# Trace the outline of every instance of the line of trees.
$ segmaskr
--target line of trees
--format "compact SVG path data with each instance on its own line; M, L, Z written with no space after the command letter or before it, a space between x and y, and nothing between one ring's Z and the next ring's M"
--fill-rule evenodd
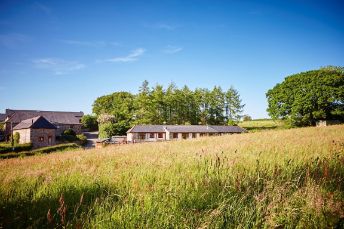
M211 90L203 88L190 89L186 86L180 89L173 83L169 84L166 90L159 84L154 87L150 87L148 81L144 81L139 89L139 94L134 94L127 92L117 92L97 98L93 105L93 113L97 116L99 124L100 137L106 137L118 134L125 134L130 127L136 124L168 124L172 125L177 124L187 124L194 125L198 124L219 125L232 125L240 120L244 105L237 90L231 87L225 92L221 87L216 86Z

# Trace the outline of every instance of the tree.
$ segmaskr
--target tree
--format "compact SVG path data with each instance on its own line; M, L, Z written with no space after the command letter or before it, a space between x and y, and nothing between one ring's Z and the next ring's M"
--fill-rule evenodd
M110 133L118 135L122 135L126 134L126 130L130 128L134 119L134 113L135 109L134 104L135 96L128 92L117 92L107 95L97 98L93 105L93 112L97 115L98 121L101 125L108 122L103 122L100 118L105 115L109 115L114 119L110 122L117 127L112 128L116 131Z
M84 115L81 119L82 126L90 131L94 131L98 130L98 126L97 117L94 115Z
M235 123L239 121L240 121L242 112L245 105L244 103L243 105L238 91L232 86L227 90L227 91L225 94L225 104L226 120L227 122L230 121L230 123Z
M225 93L220 86L216 86L211 90L200 88L192 90L186 85L180 89L173 83L170 83L165 90L162 85L157 84L155 87L150 87L148 81L144 81L139 89L139 93L135 95L128 92L117 92L97 98L93 105L93 113L97 116L99 125L104 127L99 127L102 136L110 136L114 134L125 134L130 127L137 124L166 124L171 125L178 124L182 125L187 124L193 124L226 125L230 115L231 120L239 120L244 105L241 104L241 100L238 92L232 87ZM85 117L85 126L87 126L86 122L92 117ZM110 115L110 120L105 119Z
M243 121L252 121L252 117L251 116L246 114L247 115L245 115L241 118L243 118Z
M134 104L135 108L134 114L133 114L135 121L134 119L134 124L150 124L152 119L153 113L152 111L151 90L149 87L149 83L145 80L139 89L139 93L138 94L135 98Z
M330 66L316 70L303 72L286 77L284 81L278 84L267 92L266 96L268 100L268 114L274 119L284 119L288 120L291 126L300 126L315 125L317 120L326 119L335 119L344 120L344 71L342 67L334 67Z

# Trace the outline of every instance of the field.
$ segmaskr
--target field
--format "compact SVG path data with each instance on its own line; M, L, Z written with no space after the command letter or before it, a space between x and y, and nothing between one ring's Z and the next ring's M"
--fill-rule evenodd
M286 129L287 127L287 126L284 121L280 120L264 119L259 119L257 120L247 121L243 121L238 124L239 126L244 128L248 130L250 132L256 132L265 130L280 129Z
M291 228L315 228L344 227L344 126L333 126L322 128L306 128L268 131L171 142L149 143L119 146L112 146L103 149L85 150L4 160L0 160L0 228L34 227L103 228Z

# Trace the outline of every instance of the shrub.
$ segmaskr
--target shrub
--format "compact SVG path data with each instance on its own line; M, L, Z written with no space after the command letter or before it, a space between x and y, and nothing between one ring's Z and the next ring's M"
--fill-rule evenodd
M45 147L30 151L17 153L18 152L12 152L1 154L0 155L0 159L6 159L20 157L37 155L38 154L45 154L55 152L60 152L73 149L80 148L80 146L74 143L66 143L68 144L63 144L47 147Z
M233 120L228 120L227 124L230 126L237 126L237 122Z
M21 135L17 132L15 132L13 136L14 143L15 145L19 144L20 136Z
M28 151L32 149L32 144L30 143L26 143L24 144L19 144L12 147L11 144L1 144L0 147L0 154L3 153L15 152L18 153L16 152Z
M92 115L84 115L81 119L82 126L90 131L94 131L98 130L98 126L97 117Z
M252 117L248 115L244 115L243 117L243 121L252 121Z
M75 131L72 129L68 129L64 131L62 135L67 135L74 136L75 138L76 134Z
M66 143L68 144L63 144L52 146L40 148L32 151L31 152L36 154L43 153L41 154L48 153L59 151L64 151L68 149L73 149L81 147L78 144L74 143Z
M85 146L87 143L87 138L84 134L80 134L75 137L78 139L80 145Z
M100 124L99 127L99 138L108 138L114 135L115 135L116 131L116 127L115 124L108 122L109 123Z

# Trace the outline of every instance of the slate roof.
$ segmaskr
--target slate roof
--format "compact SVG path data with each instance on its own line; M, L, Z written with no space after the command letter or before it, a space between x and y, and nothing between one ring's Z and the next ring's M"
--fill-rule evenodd
M56 129L56 126L52 124L46 119L42 116L39 116L32 118L21 121L21 122L12 129L16 130L25 129L31 128L29 129Z
M167 126L167 128L166 128L169 132L176 133L217 133L217 131L209 126L203 125L170 125L172 126Z
M153 132L157 133L162 132L166 132L166 130L173 133L239 133L246 132L246 130L240 127L236 126L219 126L193 125L136 125L126 132L128 133L151 133Z
M209 126L214 129L218 132L223 133L239 133L246 132L246 130L238 126Z
M136 125L127 131L128 133L132 132L137 133L160 133L167 131L164 129L164 125Z
M80 124L79 119L83 116L83 112L74 112L52 111L47 111L25 110L16 110L6 109L6 114L9 118L5 121L16 123L22 122L20 121L24 120L29 119L39 116L42 116L48 120L50 122L54 124Z
M4 122L7 116L8 115L0 113L0 122Z

